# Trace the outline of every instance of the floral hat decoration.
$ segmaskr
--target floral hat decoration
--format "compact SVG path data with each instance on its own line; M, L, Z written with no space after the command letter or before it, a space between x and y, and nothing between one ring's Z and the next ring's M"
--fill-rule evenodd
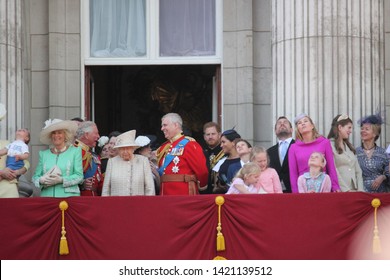
M108 136L101 136L98 140L98 147L103 148L109 141L109 140Z
M135 143L137 143L140 147L144 147L150 144L151 143L151 139L150 138L146 136L141 135L139 136L135 139Z
M378 113L370 115L364 117L359 120L358 119L358 124L362 125L365 124L381 125L384 123L384 119L381 112L378 112Z

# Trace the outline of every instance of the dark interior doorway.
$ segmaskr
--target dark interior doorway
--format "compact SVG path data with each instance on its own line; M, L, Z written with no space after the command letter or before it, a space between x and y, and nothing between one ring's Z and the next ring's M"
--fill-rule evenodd
M185 133L202 142L202 127L204 123L212 120L212 110L213 94L220 88L218 84L219 70L219 65L154 65L152 66L91 66L86 69L90 83L86 90L86 106L90 106L93 117L99 128L100 135L106 135L115 130L123 132L133 129L137 129L137 135L156 135L159 145L166 140L160 130L161 118L165 113L174 112L180 114L183 119ZM92 119L91 115L86 117Z

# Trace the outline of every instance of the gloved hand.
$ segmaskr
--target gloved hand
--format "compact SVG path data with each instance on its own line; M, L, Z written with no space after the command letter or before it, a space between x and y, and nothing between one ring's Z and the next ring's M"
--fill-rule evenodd
M53 186L63 182L63 178L62 177L58 175L50 174L45 180L44 184L49 186Z
M45 185L46 183L46 181L48 177L48 175L44 174L46 175L41 176L39 180L39 182L41 185Z

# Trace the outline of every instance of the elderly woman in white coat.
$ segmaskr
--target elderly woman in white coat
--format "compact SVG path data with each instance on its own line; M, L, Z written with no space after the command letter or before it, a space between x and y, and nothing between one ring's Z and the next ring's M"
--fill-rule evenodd
M118 150L118 155L108 160L102 192L102 196L126 196L149 195L155 195L155 190L152 173L149 161L145 156L134 154L135 149L140 148L135 142L135 137L136 131L132 130L119 135L116 139L116 142L114 148Z
M328 139L330 139L334 157L338 178L341 191L345 192L354 191L363 191L363 184L362 171L358 162L355 149L349 141L349 136L352 132L353 123L349 116L339 114L332 120L332 126L328 135Z

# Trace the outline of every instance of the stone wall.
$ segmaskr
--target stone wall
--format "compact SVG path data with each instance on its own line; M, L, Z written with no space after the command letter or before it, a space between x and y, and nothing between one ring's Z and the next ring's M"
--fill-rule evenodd
M25 80L27 84L25 88L25 95L31 97L29 112L32 116L27 121L32 129L31 158L32 163L38 163L38 152L46 147L39 142L39 134L46 119L53 118L68 119L80 116L81 112L81 86L80 29L80 0L30 0L25 2L24 10L26 21L24 28L26 41L25 48Z

